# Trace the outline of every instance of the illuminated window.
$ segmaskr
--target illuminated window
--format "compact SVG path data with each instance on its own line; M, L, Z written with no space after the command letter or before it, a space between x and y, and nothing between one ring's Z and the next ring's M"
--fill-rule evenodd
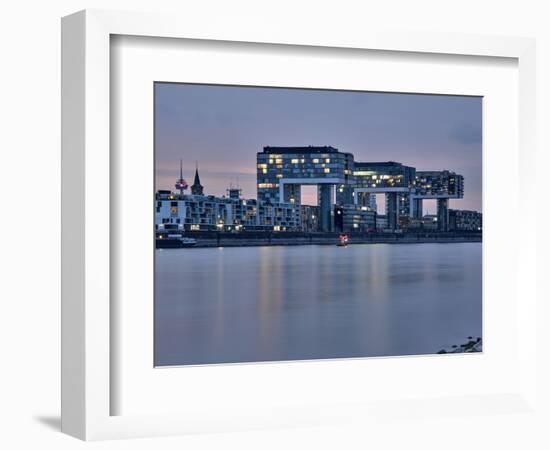
M291 163L296 164L300 163L299 162L299 160L297 159L291 159Z
M259 164L256 166L261 169L265 169L267 168L267 164L263 163Z
M319 164L319 159L315 158L314 160L313 158L313 163L317 164L318 162Z
M262 168L262 173L265 174L267 173L267 169L265 167L263 170Z
M330 168L325 168L324 171L326 173L330 173Z
M325 162L328 163L330 163L330 158L326 158Z
M280 158L279 158L275 160L276 164L282 164L283 160Z
M200 225L196 224L192 224L190 228L192 229L190 230L200 230Z
M274 160L273 159L269 159L269 164L273 164L274 162Z

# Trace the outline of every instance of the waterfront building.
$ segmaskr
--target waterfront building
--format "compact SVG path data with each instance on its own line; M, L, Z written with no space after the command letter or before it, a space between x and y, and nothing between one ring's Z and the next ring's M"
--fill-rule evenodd
M375 217L376 222L375 223L375 227L377 231L384 231L388 229L388 223L387 216L385 215L377 214Z
M415 177L416 169L397 162L390 161L388 162L355 162L354 167L354 191L355 203L359 204L363 204L370 200L370 196L379 193L385 193L385 203L388 226L391 230L395 230L399 228L399 219L400 215L407 214L410 201L409 197L415 186Z
M332 214L332 206L335 200L335 186L343 187L339 195L351 197L353 178L353 154L339 152L336 148L328 146L320 147L308 146L304 147L264 147L262 152L257 153L257 200L267 203L288 203L300 205L301 201L301 185L316 185L318 190L319 226L322 231L331 231L333 227Z
M395 231L403 225L408 225L407 216L417 219L421 219L423 214L422 207L423 200L436 198L438 210L438 226L441 231L447 231L449 227L449 198L463 198L464 188L463 176L447 170L439 171L418 171L414 168L393 161L385 162L360 162L354 161L354 190L355 204L365 204L375 193L384 193L388 228Z
M449 209L449 231L482 231L482 213L476 211L466 210L461 210Z
M438 231L449 231L449 199L452 198L456 199L463 198L464 192L464 180L463 176L447 170L442 171L418 171L416 174L416 185L412 197L412 216L418 218L422 217L422 201L426 199L437 199L437 205Z
M299 231L301 228L301 211L299 205L286 203L272 203L258 202L258 207L257 224L259 229L278 231Z
M345 232L368 232L376 229L376 212L365 206L361 206L353 204L347 204L343 205L336 205L334 211L334 219L336 231Z
M180 225L180 229L185 230L210 230L215 229L220 225L227 223L233 223L235 215L234 205L230 202L211 196L179 195L166 191L158 191L156 198L156 218L155 222L158 229L163 229L166 224L175 224Z
M356 194L352 192L352 202L360 206L364 206L374 211L378 211L376 196L377 195L373 193L361 192L357 192L357 200L355 201Z
M436 231L438 228L438 224L437 215L426 215L420 218L412 217L407 217L406 228L411 231Z
M413 167L392 161L382 162L356 162L352 154L343 152L331 146L268 147L257 153L257 199L243 199L241 189L231 186L227 191L228 195L220 197L204 195L197 164L190 196L185 194L188 185L183 177L182 162L175 186L180 194L164 191L157 192L156 221L157 227L175 226L187 230L223 230L320 231L366 231L374 229L392 231L420 227L430 229L435 225L441 231L481 228L481 217L467 211L449 210L449 198L460 199L464 194L464 177L449 170L435 171L418 171ZM317 186L317 206L301 205L301 188L304 184ZM423 214L422 202L427 199L437 199L437 214L433 220ZM385 194L385 216L377 215L376 194Z
M433 231L438 230L438 223L439 219L438 215L434 215L428 214L423 216L421 220L422 222L422 227L423 229Z
M370 195L367 200L367 204L365 205L364 205L377 212L378 210L377 206L377 202L376 195Z
M204 231L230 231L253 230L280 231L297 231L301 229L301 214L300 205L292 203L264 202L253 199L241 199L241 189L232 186L227 190L228 196L217 197L212 195L205 195L201 183L197 165L190 196L183 193L188 187L183 177L181 161L180 162L180 175L176 182L175 187L179 190L179 194L166 190L159 190L156 195L155 225L157 230Z
M268 204L252 199L247 199L197 195L180 195L167 191L159 191L156 196L156 210L155 221L157 229L163 229L175 225L178 229L188 231L230 231L253 230L280 231L296 231L301 229L300 209L298 205L288 204Z
M310 205L300 205L300 227L301 231L306 232L314 232L319 231L319 207Z

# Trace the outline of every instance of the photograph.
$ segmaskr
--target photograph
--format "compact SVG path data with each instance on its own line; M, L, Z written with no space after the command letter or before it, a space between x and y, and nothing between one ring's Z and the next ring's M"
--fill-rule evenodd
M483 97L424 93L403 93L286 87L154 82L154 222L151 233L154 243L154 367L431 355L483 353L482 242Z

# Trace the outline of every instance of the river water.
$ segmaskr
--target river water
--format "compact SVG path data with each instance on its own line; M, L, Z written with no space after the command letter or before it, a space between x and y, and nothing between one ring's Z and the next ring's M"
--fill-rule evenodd
M383 244L336 246L307 246L171 249L156 250L155 311L155 366L175 365L403 355L430 354L450 345L465 343L468 336L482 337L482 247L480 243L458 243L454 244Z

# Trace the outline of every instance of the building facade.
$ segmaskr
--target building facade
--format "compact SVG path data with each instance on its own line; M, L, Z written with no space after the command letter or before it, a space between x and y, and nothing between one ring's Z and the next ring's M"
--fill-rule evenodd
M183 178L182 164L175 186L179 193L158 191L156 201L156 223L159 230L168 225L187 230L222 230L325 231L366 231L373 230L396 231L400 229L431 228L431 220L424 220L422 202L427 199L437 199L437 214L433 222L439 231L461 230L481 228L481 214L474 211L449 210L449 199L461 199L464 194L464 177L449 170L435 171L418 171L413 167L392 161L380 162L357 162L351 153L341 152L332 146L305 146L301 147L264 147L262 152L257 153L257 199L242 199L240 188L229 188L227 196L204 195L197 164L190 196L184 193L189 186ZM303 184L317 186L317 206L301 205L301 192ZM377 215L376 194L383 194L385 198L385 216Z
M301 185L316 185L318 192L319 226L322 231L331 231L333 227L332 214L336 186L344 187L340 193L342 195L351 195L351 189L353 182L353 154L339 152L336 148L328 146L320 147L310 146L306 147L264 147L262 152L257 153L257 200L267 203L282 203L301 204Z
M354 191L357 204L365 204L365 197L369 198L373 195L382 193L385 194L385 202L386 214L389 228L395 230L399 228L399 217L408 213L408 206L410 203L410 196L415 186L415 179L416 169L397 162L390 161L388 162L355 162L354 177Z
M376 230L376 212L365 206L361 206L352 204L346 204L344 205L336 205L334 211L335 231L344 232L371 232Z
M291 204L268 204L252 199L248 199L195 195L185 195L175 194L169 191L159 191L156 196L156 202L155 221L157 230L161 230L175 227L183 231L235 231L254 230L277 231L296 231L301 229L300 206Z
M476 211L466 210L460 210L451 209L449 212L449 231L472 231L477 232L482 231L483 224L482 221L482 213Z
M372 199L373 195L381 193L385 194L385 203L388 228L395 231L400 228L402 223L410 222L406 217L421 219L423 215L423 200L436 198L438 210L438 226L441 231L449 231L449 198L462 198L464 193L464 183L463 176L447 170L439 171L419 171L415 168L391 161L387 162L356 162L354 164L354 195L356 204L364 204Z
M449 199L459 199L464 197L464 180L463 176L447 170L442 171L418 171L416 174L416 184L412 198L412 204L411 215L416 218L422 218L423 212L422 201L428 199L437 199L437 222L439 231L449 231Z
M317 206L305 205L300 205L300 210L301 214L300 221L300 230L304 232L314 232L319 231L319 209Z

